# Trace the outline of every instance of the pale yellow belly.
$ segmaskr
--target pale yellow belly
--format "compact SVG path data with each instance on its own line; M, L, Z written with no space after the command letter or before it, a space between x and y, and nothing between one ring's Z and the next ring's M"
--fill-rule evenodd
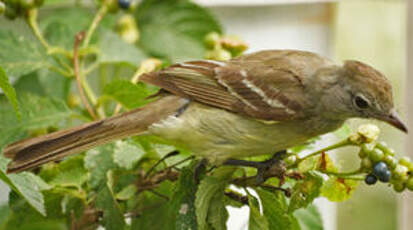
M277 122L269 123L243 117L223 110L204 106L196 103L192 103L179 117L172 116L160 122L153 125L148 129L150 133L174 142L189 149L196 155L208 159L208 161L214 164L220 164L230 158L239 158L258 155L270 154L303 143L319 132L303 132L303 126L308 125L306 121L300 121L307 124L301 124L297 121L293 122Z

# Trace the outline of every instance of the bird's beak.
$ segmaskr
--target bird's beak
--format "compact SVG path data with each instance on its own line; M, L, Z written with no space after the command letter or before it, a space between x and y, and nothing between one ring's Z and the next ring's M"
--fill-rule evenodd
M394 111L392 111L390 115L384 117L383 116L381 120L382 120L393 126L398 129L406 133L408 133L408 130L406 126L401 120L398 114Z

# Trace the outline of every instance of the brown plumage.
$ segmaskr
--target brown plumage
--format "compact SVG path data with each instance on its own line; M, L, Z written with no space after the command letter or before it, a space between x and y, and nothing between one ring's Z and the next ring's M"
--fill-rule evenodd
M312 137L332 131L341 126L346 119L354 117L375 118L386 122L406 132L406 128L394 112L391 86L385 77L372 67L357 61L347 61L344 66L337 66L329 60L310 52L290 50L271 50L248 54L226 62L210 61L193 61L172 65L166 69L141 76L140 81L161 87L165 93L158 94L159 99L142 108L100 121L34 138L13 143L4 149L5 156L13 159L8 166L8 172L19 172L117 139L144 133L153 134L186 146L197 155L219 164L229 158L265 154L291 147L304 142Z

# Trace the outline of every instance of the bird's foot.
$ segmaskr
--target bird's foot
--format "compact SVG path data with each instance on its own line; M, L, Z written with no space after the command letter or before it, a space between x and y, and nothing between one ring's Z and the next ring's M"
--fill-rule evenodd
M194 172L193 177L196 184L199 184L201 177L201 175L205 173L207 164L208 163L207 159L203 158L205 159L200 160L196 165L194 169Z
M280 179L282 177L285 171L285 167L284 169L281 159L286 154L286 150L283 150L274 154L270 159L263 161L259 162L242 160L234 159L230 159L223 163L226 165L239 166L252 167L257 169L256 182L257 184L261 184L265 182L267 178L267 174L274 175L279 175Z

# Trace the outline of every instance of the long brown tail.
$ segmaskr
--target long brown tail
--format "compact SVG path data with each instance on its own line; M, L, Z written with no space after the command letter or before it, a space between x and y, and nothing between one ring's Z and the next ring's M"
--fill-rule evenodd
M8 173L13 173L27 170L48 162L60 159L66 156L84 151L98 145L101 145L117 139L140 134L146 131L150 125L163 119L173 114L188 102L186 99L172 95L168 95L141 108L113 117L90 123L77 127L48 134L43 136L27 139L10 144L4 150L4 155L9 158L12 158L12 162L8 166Z

